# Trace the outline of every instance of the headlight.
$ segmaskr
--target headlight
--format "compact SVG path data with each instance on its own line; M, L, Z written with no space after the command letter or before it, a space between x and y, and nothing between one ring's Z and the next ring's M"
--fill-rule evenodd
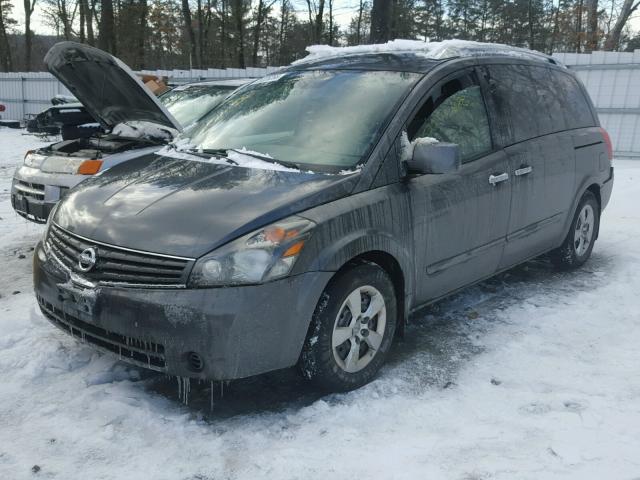
M189 285L195 287L248 284L256 284L284 277L289 274L315 224L308 220L294 216L237 239L207 255L197 261L190 276Z
M102 160L98 160L86 158L71 157L54 155L52 156L47 156L41 166L41 170L46 173L55 173L78 174L91 175L98 172L102 164Z
M45 155L39 154L32 150L27 152L24 158L24 165L34 168L40 168L43 162L47 158Z

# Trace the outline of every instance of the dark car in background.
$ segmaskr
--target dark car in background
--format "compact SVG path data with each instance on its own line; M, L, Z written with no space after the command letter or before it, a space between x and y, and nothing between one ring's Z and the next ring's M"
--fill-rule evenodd
M30 133L49 135L57 135L61 133L64 128L75 127L86 124L99 126L94 118L81 103L65 103L67 104L54 105L44 110L27 121L26 129Z
M173 149L131 160L79 185L58 205L34 254L35 293L44 316L67 333L132 363L169 374L204 379L230 380L298 364L305 376L330 390L350 390L370 381L383 364L394 338L412 312L460 289L547 252L561 268L576 268L588 260L599 233L599 218L611 195L613 179L611 144L584 89L574 74L551 58L532 52L447 43L431 52L425 43L414 51L375 51L311 58L238 90L208 115Z
M69 42L62 42L53 47L45 62L51 73L55 76L81 100L82 104L64 104L47 110L82 107L83 111L88 110L93 118L99 119L99 124L81 125L75 129L89 129L89 135L75 135L75 138L54 143L44 148L27 152L23 164L16 169L12 183L11 200L14 210L23 217L38 223L45 223L52 208L73 187L90 176L136 157L154 152L173 139L181 128L190 126L219 103L235 89L250 80L243 79L200 82L179 86L158 98L149 91L128 67L110 55L94 48ZM110 87L101 94L96 93L95 86L104 78L108 78Z

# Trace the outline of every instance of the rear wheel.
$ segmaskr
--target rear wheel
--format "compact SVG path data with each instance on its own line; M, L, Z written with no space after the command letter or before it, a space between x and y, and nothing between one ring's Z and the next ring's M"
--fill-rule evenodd
M577 208L569 231L562 245L557 249L551 252L551 258L554 264L562 269L571 269L580 267L587 261L591 254L599 228L600 214L600 210L598 202L595 196L591 191L587 191L583 196Z
M345 391L357 388L371 381L384 362L391 344L397 321L397 310L395 292L389 276L378 266L371 264L357 265L342 273L329 284L322 296L315 311L310 329L301 356L300 365L303 375L322 388L334 391Z

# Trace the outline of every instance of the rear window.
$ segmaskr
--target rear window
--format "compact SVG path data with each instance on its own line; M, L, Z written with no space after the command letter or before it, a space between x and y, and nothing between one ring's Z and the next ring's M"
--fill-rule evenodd
M511 137L510 141L514 143L556 132L593 125L591 112L582 92L575 80L568 74L541 66L515 65L493 65L488 68L489 73L488 78L498 115L507 119Z

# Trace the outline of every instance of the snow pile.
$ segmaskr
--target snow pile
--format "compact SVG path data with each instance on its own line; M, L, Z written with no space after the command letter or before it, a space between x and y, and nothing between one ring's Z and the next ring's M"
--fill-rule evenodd
M130 138L143 138L158 141L169 142L178 134L177 130L149 122L143 121L129 121L116 125L113 129L111 133L120 136Z
M516 57L541 59L547 61L550 57L539 52L517 47L494 43L486 43L462 40L448 40L437 42L426 42L417 40L398 39L382 44L361 45L344 47L336 47L325 45L313 45L306 48L310 55L292 63L295 65L299 65L329 58L351 55L379 53L414 53L431 59L442 59L460 56L506 55Z

